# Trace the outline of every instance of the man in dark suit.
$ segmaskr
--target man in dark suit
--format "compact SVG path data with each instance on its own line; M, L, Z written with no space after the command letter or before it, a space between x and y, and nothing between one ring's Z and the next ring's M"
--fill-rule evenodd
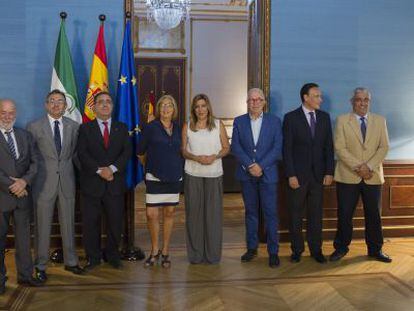
M9 99L0 99L0 213L0 294L4 294L6 281L5 252L7 233L11 216L14 220L15 242L15 256L17 272L17 279L18 283L30 286L38 286L42 284L37 279L32 277L33 268L30 245L30 229L31 197L30 185L37 172L37 160L32 136L26 131L22 129L14 127L16 116L16 108L14 102Z
M33 185L33 191L35 200L37 243L35 265L37 278L45 282L47 278L46 270L49 257L49 251L51 227L56 204L59 212L60 231L62 239L65 269L75 274L83 274L83 269L78 266L78 257L76 253L74 234L75 202L75 175L73 161L75 153L79 124L71 119L63 116L67 106L65 94L58 90L53 90L46 97L45 106L47 114L27 126L28 131L33 135L39 155L38 172Z
M277 191L278 173L277 162L281 159L282 141L281 121L275 116L264 112L265 98L262 90L256 88L249 90L247 99L248 113L240 116L234 120L231 149L238 161L238 165L235 177L241 182L243 199L245 207L246 238L247 252L241 256L241 262L248 262L257 256L257 248L259 243L258 232L259 206L263 211L265 219L267 235L267 248L269 255L269 267L276 268L280 263L278 255L278 230L277 207Z
M94 97L94 111L97 119L80 126L78 142L78 155L81 166L80 182L83 225L83 240L88 262L85 268L89 270L100 264L101 260L101 249L100 245L101 233L101 216L104 211L106 218L107 236L105 254L109 264L115 268L121 268L119 248L121 238L124 204L124 194L126 190L125 169L132 152L127 128L125 124L111 119L113 103L109 93L101 92Z
M334 157L331 122L329 114L319 109L323 99L318 85L314 83L307 83L301 89L300 94L302 102L301 107L286 114L284 118L283 127L284 142L283 149L284 168L288 179L288 202L290 218L291 253L291 262L299 262L304 249L304 242L302 234L302 219L305 209L307 217L307 226L306 233L308 245L312 257L319 263L327 263L326 259L322 252L322 219L323 187L332 184L334 169Z

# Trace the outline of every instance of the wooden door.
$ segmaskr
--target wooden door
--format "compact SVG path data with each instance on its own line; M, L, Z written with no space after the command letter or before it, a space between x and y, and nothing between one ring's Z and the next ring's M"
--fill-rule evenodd
M186 63L184 58L137 58L136 62L138 77L138 91L140 116L144 124L147 120L148 112L148 104L153 97L154 101L154 105L161 96L166 94L171 95L176 99L178 107L178 121L181 126L185 119L185 67Z

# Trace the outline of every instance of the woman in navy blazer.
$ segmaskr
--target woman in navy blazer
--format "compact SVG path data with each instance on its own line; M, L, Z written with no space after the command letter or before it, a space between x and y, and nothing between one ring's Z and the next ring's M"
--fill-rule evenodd
M143 130L137 152L141 161L145 163L146 201L146 212L148 227L150 232L152 248L149 256L144 263L145 267L152 267L161 259L161 266L168 269L171 265L169 254L169 244L174 221L174 207L179 204L179 194L182 188L183 164L183 159L181 155L181 129L179 125L175 120L178 114L178 108L175 99L169 95L164 95L157 101L155 115L156 119L149 123ZM163 215L163 246L159 248L159 218L161 208ZM145 162L143 155L146 155Z

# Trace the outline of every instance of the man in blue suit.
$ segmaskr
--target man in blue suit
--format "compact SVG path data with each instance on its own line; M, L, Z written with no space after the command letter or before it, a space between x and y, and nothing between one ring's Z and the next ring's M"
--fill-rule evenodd
M288 208L290 216L290 230L292 254L291 261L296 263L300 261L301 255L304 250L304 242L302 234L302 221L303 213L306 208L307 220L307 240L311 255L319 264L327 261L322 252L322 211L323 187L331 184L333 179L334 165L334 156L331 123L329 114L319 109L323 99L318 85L314 83L307 83L301 89L300 94L302 102L301 106L285 115L283 125L284 144L283 151L284 170L288 178Z
M278 253L278 230L277 207L277 190L278 174L277 161L281 159L282 141L281 120L277 117L264 112L265 98L262 89L253 88L249 90L247 99L248 113L237 117L234 121L231 149L238 161L238 165L235 177L241 182L243 199L245 207L246 241L247 245L247 252L241 256L241 262L248 262L257 256L257 248L259 243L258 232L259 206L263 211L266 225L267 237L267 248L269 255L269 267L274 268L280 264Z

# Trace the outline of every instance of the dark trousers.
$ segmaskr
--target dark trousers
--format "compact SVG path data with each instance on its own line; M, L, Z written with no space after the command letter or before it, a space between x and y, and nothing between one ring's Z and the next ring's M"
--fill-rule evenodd
M249 249L257 249L259 242L258 233L259 211L259 205L263 211L267 236L267 249L269 254L278 254L278 228L277 205L277 183L264 183L259 179L253 179L250 181L241 181L242 189L242 194L245 207L246 240L248 250Z
M120 259L119 247L121 239L123 219L124 209L124 196L122 195L114 196L106 193L101 197L95 197L83 194L81 203L82 209L83 235L83 240L85 251L89 261L96 263L100 262L102 256L101 251L101 224L102 214L105 214L106 222L106 234L107 236L105 250L105 256L108 261L116 261Z
M27 280L32 276L33 268L30 244L30 208L25 208L23 209L18 209L8 212L0 212L0 284L4 284L6 280L5 254L5 250L7 235L7 231L8 231L10 219L13 215L15 238L15 257L17 272L17 278L20 280Z
M338 224L336 236L334 242L335 249L343 251L347 251L352 239L353 226L352 221L353 215L360 196L361 196L364 210L365 226L365 239L368 249L368 254L375 254L381 250L383 243L382 227L381 222L381 217L380 213L381 209L381 185L367 185L362 180L360 184L354 184L336 183L336 187L338 204Z
M307 222L306 234L308 246L312 255L320 253L322 246L322 216L323 184L312 178L306 182L301 184L299 188L295 189L288 187L288 201L290 221L289 227L291 242L291 249L293 253L301 254L304 250L304 241L302 231L302 223L305 209Z

